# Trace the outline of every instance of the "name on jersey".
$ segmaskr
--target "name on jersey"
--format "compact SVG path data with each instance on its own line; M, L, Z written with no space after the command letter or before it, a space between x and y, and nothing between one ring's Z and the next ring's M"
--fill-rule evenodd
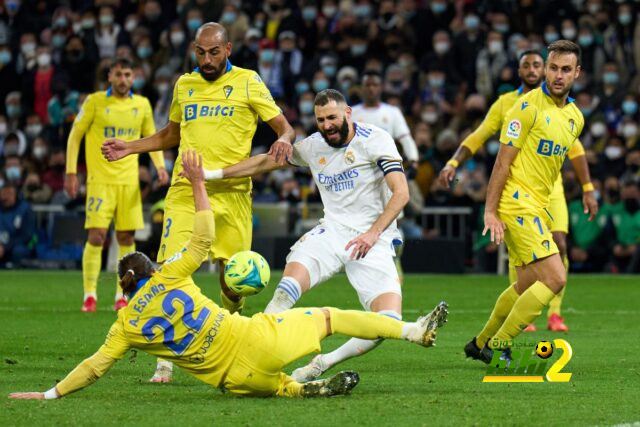
M559 144L555 144L554 141L550 140L541 139L538 146L537 151L538 154L549 157L553 155L556 156L560 156L564 157L568 151L568 147L563 147Z
M224 312L220 311L214 320L212 325L205 336L204 335L203 343L197 353L190 357L190 361L196 364L199 364L203 362L206 355L213 343L220 330L221 324L225 317Z
M212 105L196 104L189 104L184 106L184 117L185 121L195 120L200 117L216 117L220 116L225 117L229 117L233 116L235 106Z
M149 291L145 293L138 298L133 302L133 310L136 312L141 314L146 306L150 303L152 299L160 293L166 290L165 284L158 284L150 287ZM130 322L133 326L137 326L137 319L135 320L130 320Z
M109 126L104 126L104 138L125 137L131 137L138 136L139 132L139 128L120 128Z
M318 173L318 184L324 185L327 191L340 192L346 190L350 190L354 189L354 181L359 175L359 171L356 169L351 169L340 173L332 175L326 175L322 173Z

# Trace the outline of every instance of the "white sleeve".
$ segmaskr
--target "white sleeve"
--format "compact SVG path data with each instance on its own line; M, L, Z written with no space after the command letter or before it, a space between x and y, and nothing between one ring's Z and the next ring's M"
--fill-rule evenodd
M305 167L309 167L307 158L308 154L306 148L312 144L310 142L306 142L306 138L293 144L293 149L291 157L288 159L288 163L294 166Z
M377 131L375 136L368 141L365 146L370 159L374 163L378 165L385 175L390 172L397 171L403 171L402 164L402 158L399 153L395 144L389 133L381 129Z
M395 108L395 117L393 121L393 137L402 147L405 158L409 161L417 161L419 157L417 147L409 128L403 115L399 108Z

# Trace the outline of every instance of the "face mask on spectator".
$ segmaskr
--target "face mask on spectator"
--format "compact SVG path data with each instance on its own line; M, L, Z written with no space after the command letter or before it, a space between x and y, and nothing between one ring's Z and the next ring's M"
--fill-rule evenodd
M431 10L435 15L439 15L445 12L447 7L446 3L436 2L431 2Z
M130 19L125 22L125 29L127 32L131 32L136 29L138 25L138 21L135 19Z
M562 35L565 39L569 39L572 40L576 37L577 33L576 29L573 27L567 27L562 29Z
M604 151L605 156L610 160L615 160L619 159L622 155L623 151L622 147L618 146L607 146Z
M493 40L495 41L490 41L488 45L488 49L490 53L495 54L499 53L503 51L503 44L501 41Z
M187 25L188 29L192 32L195 32L202 24L202 19L198 18L192 18L188 20Z
M21 176L21 168L18 166L10 166L5 169L5 172L6 176L9 180L14 181L19 180Z
M44 146L35 146L33 149L33 156L38 160L42 160L46 157L47 153L47 148Z
M170 84L167 82L157 83L157 89L160 94L164 94L168 92L170 88Z
M196 58L197 60L196 56L195 51L192 51L190 54L191 61L192 63L196 63Z
M308 83L304 82L298 82L295 86L296 92L299 96L300 95L308 91L309 91L310 87Z
M5 144L3 151L5 157L13 156L18 155L19 148L17 143L12 143L8 144Z
M323 15L328 18L331 18L336 14L337 10L336 6L330 5L326 5L328 6L323 6L322 9Z
M352 86L352 82L350 80L346 80L339 83L341 91L344 93L347 93L351 87Z
M152 53L152 48L149 46L139 46L136 51L139 58L144 59L146 59L150 57Z
M59 48L63 47L66 41L66 36L62 34L54 34L52 38L52 44L55 48Z
M637 199L633 198L627 198L629 199L624 199L625 210L631 214L635 214L640 208L640 203Z
M8 117L13 118L18 118L21 114L21 107L20 105L10 104L11 105L6 105L6 112Z
M578 37L578 42L581 46L588 47L592 45L593 43L593 36L590 34L583 34Z
M467 15L464 19L464 24L467 29L477 29L479 26L480 22L479 18L475 15Z
M41 53L37 58L37 62L38 66L43 67L48 67L51 63L51 55L48 53Z
M145 78L143 77L135 77L133 81L132 88L135 90L140 90L145 86L146 82Z
M64 16L60 16L54 20L54 26L60 28L64 28L67 26L68 22L66 17Z
M355 44L350 46L350 52L352 56L361 56L365 54L367 50L367 45L365 44Z
M368 4L359 4L355 6L354 5L353 12L356 17L362 18L366 18L370 16L371 10L371 6Z
M113 15L108 14L104 14L99 16L99 22L104 26L110 26L113 22L114 18Z
M172 173L174 165L174 160L164 158L165 169L169 175Z
M269 63L273 62L275 55L275 51L271 49L265 49L260 52L260 61Z
M584 116L590 116L593 111L593 108L589 106L587 106L580 108L580 109Z
M326 80L322 79L320 80L315 80L312 85L314 90L316 93L326 89L329 88L329 82Z
M494 24L494 29L502 34L506 34L509 30L509 25L505 23Z
M322 67L322 71L325 72L323 73L329 77L334 77L337 71L337 67L334 65L328 65Z
M559 37L558 33L554 32L546 32L544 35L544 39L546 43L550 44L559 39Z
M95 20L92 18L86 18L82 20L81 23L82 28L87 30L89 29L93 29L95 26Z
M312 6L308 6L303 8L302 13L303 19L307 21L312 21L316 19L317 15L317 9Z
M600 11L600 4L596 3L592 3L587 6L587 9L589 13L594 15Z
M622 133L625 139L627 139L632 138L636 136L638 132L638 129L636 125L631 123L629 123L624 125L622 129Z
M437 42L435 43L434 44L434 50L436 53L441 55L449 51L450 47L450 43L448 42Z
M309 100L304 100L299 102L299 109L301 114L304 115L311 115L313 112L313 101Z
M638 110L638 104L636 101L630 100L624 100L622 104L622 111L627 115L634 115Z
M237 13L232 11L226 11L225 13L224 11L220 18L221 22L229 24L229 23L233 23L237 18Z
M22 53L26 56L31 56L35 53L36 49L36 44L32 42L29 42L22 44L21 49Z
M619 14L618 19L621 25L625 26L631 23L632 17L630 14L626 13L622 14Z
M586 85L582 83L576 81L575 83L574 81L573 88L574 92L579 92L585 89Z
M170 34L170 38L171 42L174 46L179 46L184 42L185 38L185 34L181 31L175 31Z
M25 132L29 138L34 138L39 135L42 130L42 125L38 123L33 123L35 124L30 124L25 127Z
M487 144L487 153L492 156L496 156L498 152L500 147L500 143L496 141L492 141Z
M594 137L599 138L603 136L605 134L606 130L606 126L604 123L600 122L596 122L591 125L590 129L591 133Z
M7 50L3 50L5 51L0 51L0 63L5 65L9 63L11 61L12 57L11 52Z
M429 124L433 124L438 120L438 116L437 112L433 111L426 111L422 113L421 114L421 119L425 122Z
M617 84L619 80L619 76L617 72L612 71L608 71L603 74L603 82L606 84L613 85Z
M430 87L439 88L443 87L444 83L444 78L438 77L429 77L428 79Z
M0 122L0 136L5 136L7 132L7 126L6 122Z

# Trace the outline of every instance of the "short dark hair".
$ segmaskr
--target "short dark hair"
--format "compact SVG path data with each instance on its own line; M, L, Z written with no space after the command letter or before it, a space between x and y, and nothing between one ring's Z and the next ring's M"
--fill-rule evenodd
M381 80L382 80L382 74L377 70L371 69L367 69L363 72L362 76L362 80L363 82L365 78L370 77L375 77Z
M541 52L537 50L533 49L530 49L526 50L519 55L518 62L520 62L524 56L531 55L535 55L540 56L544 61L544 59Z
M322 106L327 105L330 101L334 101L339 104L339 103L346 104L346 100L342 93L334 89L326 89L319 92L316 96L314 102L314 106Z
M153 264L147 256L141 252L136 251L123 256L118 263L118 278L120 279L119 283L124 293L130 293L135 290L137 282L140 280L151 276L155 269Z
M123 57L118 57L113 60L113 61L109 69L109 71L113 70L116 66L120 66L122 68L127 68L132 69L134 68L134 64L130 59Z
M547 49L549 53L549 55L554 52L560 54L574 54L577 59L577 65L581 65L581 48L575 43L569 40L563 40L558 40L550 44Z

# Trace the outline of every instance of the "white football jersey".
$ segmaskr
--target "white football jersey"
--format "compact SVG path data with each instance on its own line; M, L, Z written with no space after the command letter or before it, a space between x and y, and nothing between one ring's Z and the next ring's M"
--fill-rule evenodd
M320 192L324 207L324 218L359 232L366 232L382 213L392 194L384 178L385 174L394 171L402 171L401 157L391 136L384 130L372 125L354 122L355 135L348 145L338 148L330 147L319 132L315 133L300 141L294 143L292 156L289 160L292 165L309 167ZM395 221L383 232L382 236L391 240L399 237Z
M418 153L417 148L405 119L400 109L393 105L381 102L377 107L367 107L363 104L359 104L352 107L352 117L354 121L375 125L387 131L395 141L401 143L406 158L411 161L418 161Z

